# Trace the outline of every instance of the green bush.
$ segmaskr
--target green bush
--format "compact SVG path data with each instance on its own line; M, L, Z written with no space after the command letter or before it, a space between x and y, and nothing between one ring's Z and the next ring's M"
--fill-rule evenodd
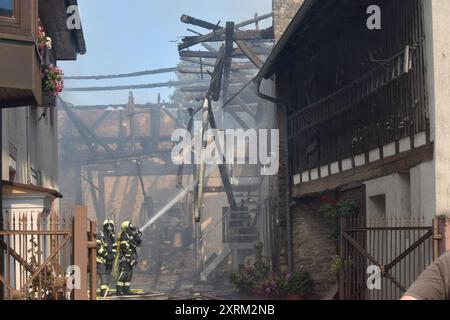
M314 287L314 282L311 276L308 272L304 272L296 271L296 272L285 274L284 276L280 276L277 281L278 291L280 294L295 295L308 296L313 293Z

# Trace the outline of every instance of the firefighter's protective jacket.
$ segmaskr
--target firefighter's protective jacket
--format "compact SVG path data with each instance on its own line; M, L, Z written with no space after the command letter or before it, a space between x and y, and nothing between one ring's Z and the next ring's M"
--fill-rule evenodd
M119 263L125 261L131 265L132 266L136 265L137 261L137 247L140 246L140 239L136 239L134 235L130 235L126 232L123 232L120 237Z
M113 264L115 258L117 253L117 244L115 240L114 236L108 236L103 233L105 232L100 232L97 236L96 245L97 243L97 261L98 263L107 264Z

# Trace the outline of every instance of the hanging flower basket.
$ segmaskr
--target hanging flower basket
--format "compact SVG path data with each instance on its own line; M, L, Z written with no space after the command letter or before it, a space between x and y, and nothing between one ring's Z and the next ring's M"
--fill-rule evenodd
M42 106L54 106L56 98L63 89L64 85L63 72L60 68L51 64L43 65L41 77L42 75Z

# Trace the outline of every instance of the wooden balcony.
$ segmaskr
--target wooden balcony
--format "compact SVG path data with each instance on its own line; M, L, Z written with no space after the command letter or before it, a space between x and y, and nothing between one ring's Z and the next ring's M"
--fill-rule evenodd
M413 67L412 63L414 59L415 50L411 50L407 45L405 49L384 62L380 63L378 67L365 74L350 84L293 114L289 118L290 137L293 138L310 128L332 119L353 107L365 99L375 94L381 89L411 71Z

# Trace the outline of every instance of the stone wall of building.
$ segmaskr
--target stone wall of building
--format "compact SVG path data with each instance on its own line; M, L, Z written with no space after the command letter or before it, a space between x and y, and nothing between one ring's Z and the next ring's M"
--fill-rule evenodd
M323 214L319 213L319 209L321 204L320 199L309 199L299 201L299 204L292 208L293 240L293 250L294 270L301 270L309 272L315 281L315 293L318 299L325 297L336 283L336 276L331 273L330 270L337 252L337 241L330 239L331 226L328 220L324 218Z
M305 0L273 0L274 26L275 40L278 41L293 18Z

